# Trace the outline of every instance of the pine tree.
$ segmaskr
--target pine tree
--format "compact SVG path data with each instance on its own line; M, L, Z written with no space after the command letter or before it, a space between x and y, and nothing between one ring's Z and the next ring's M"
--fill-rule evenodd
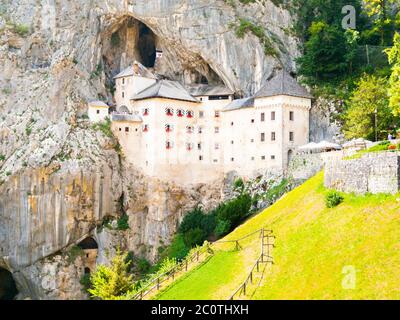
M118 249L115 256L112 260L111 266L100 265L91 276L92 289L88 290L92 297L104 300L128 300L133 296L135 287L134 285L133 276L128 273L130 261L127 261L127 254L122 254L120 250Z

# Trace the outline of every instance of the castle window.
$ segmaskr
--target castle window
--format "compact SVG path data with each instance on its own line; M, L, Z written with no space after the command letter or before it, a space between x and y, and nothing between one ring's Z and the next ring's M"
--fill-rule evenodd
M122 78L122 84L125 84L125 78Z
M120 133L122 130L121 126L119 129Z
M294 140L294 132L289 132L289 141L293 142Z
M214 163L218 163L218 160L216 159L213 160Z
M276 118L276 114L275 111L272 111L271 114L271 119L273 122Z
M254 143L254 139L251 139L251 143Z
M275 141L276 139L276 133L275 132L271 132L271 141Z
M261 142L264 142L265 140L265 133L261 133Z
M234 124L234 122L231 122L231 126L235 125Z
M234 141L232 139L231 144L234 144Z
M198 150L201 150L202 148L202 144L200 143L198 143Z
M289 119L290 121L294 121L294 113L295 112L291 111L289 113Z
M219 127L215 127L215 133L219 133Z
M177 116L179 117L183 117L184 115L184 110L180 109L178 109L177 112Z
M199 118L204 118L204 111L200 111L199 114Z
M188 110L187 112L186 110L187 118L193 118L194 114L194 112L190 110Z
M166 141L166 149L172 149L173 147L173 143L170 141Z
M198 129L198 133L201 134L202 134L203 130L203 127L199 126Z
M100 110L96 110L96 113L99 114L100 114Z
M219 111L215 111L215 116L216 118L220 117L220 112Z
M265 120L265 113L261 113L261 122L264 122Z
M192 126L188 126L186 127L186 131L188 134L192 134L194 131L194 127Z
M254 161L255 159L255 157L251 157L251 160Z
M220 146L219 147L219 143L215 143L214 149L217 150L219 150Z
M172 132L173 130L173 126L169 124L166 124L165 127L166 132Z
M165 111L167 116L173 116L173 109L169 108L166 108Z
M271 155L271 160L275 160L275 155Z
M149 130L149 126L150 125L146 124L144 125L143 126L143 132L148 132Z
M149 114L149 110L150 109L146 108L144 109L143 110L143 116L148 116Z
M255 123L255 120L253 119L251 119L251 123Z
M234 158L231 158L231 162L234 162Z
M90 274L91 272L90 268L86 267L84 269L84 274Z
M199 158L200 162L201 161L203 160L203 156L200 155Z
M186 148L189 152L190 151L193 149L193 143L186 143Z
M261 160L265 160L267 158L265 156L261 156Z
M122 98L126 97L125 96L124 92L122 92Z
M129 132L129 127L125 127L125 132Z

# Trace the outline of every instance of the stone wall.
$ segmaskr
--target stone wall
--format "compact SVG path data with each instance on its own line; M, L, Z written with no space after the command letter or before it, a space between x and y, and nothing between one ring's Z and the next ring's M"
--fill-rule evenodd
M383 153L369 153L358 159L329 161L326 164L324 182L325 187L349 193L353 192L358 194L373 193L387 193L394 194L398 192L400 184L399 173L399 153L385 152Z

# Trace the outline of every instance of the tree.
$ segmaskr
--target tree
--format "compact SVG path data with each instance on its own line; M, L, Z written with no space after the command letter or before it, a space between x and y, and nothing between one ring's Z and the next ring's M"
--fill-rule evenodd
M111 266L99 265L90 278L92 288L88 290L93 298L98 298L102 300L126 300L131 298L135 291L135 285L133 280L133 276L128 273L130 261L127 258L127 254L122 254L120 250L118 249L114 258L112 259Z
M377 130L379 139L385 139L387 135L387 131L393 129L397 119L393 115L389 106L387 87L387 80L384 78L380 78L373 75L363 75L361 79L357 82L357 88L353 91L352 95L347 103L347 110L344 117L344 128L345 136L349 139L362 137L371 140L375 138L375 109L377 112Z
M389 81L389 97L390 95L389 105L395 115L398 116L400 115L400 33L396 33L394 37L394 44L392 48L386 51L389 59L389 63L392 64L392 72Z
M331 26L323 22L314 22L309 29L311 36L309 40L305 44L304 55L296 60L299 66L299 74L307 77L309 83L314 84L321 80L327 80L339 78L346 74L350 65L350 61L355 55L351 53L356 47L353 42L347 42L353 38L347 37L345 31L336 26Z
M393 34L396 22L396 17L391 13L395 11L391 10L396 0L365 0L365 11L369 17L373 19L373 27L366 31L369 38L373 38L374 35L377 34L380 40L380 45L389 44L392 39Z

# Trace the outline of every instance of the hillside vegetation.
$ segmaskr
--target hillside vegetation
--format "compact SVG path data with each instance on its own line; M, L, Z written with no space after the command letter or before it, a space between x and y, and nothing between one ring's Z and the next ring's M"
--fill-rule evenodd
M400 263L400 195L373 195L359 196L343 194L344 201L336 207L328 209L325 204L325 195L327 191L323 186L323 174L322 172L288 194L272 206L234 230L225 239L237 239L263 227L272 228L276 236L276 247L273 252L275 264L265 272L264 279L258 289L248 293L252 299L400 299L400 277L397 271ZM227 299L246 277L260 251L260 240L256 235L241 243L243 249L235 252L231 244L218 245L216 255L205 264L187 274L161 293L158 299ZM355 282L349 281L353 285L348 286L349 271L356 270Z

